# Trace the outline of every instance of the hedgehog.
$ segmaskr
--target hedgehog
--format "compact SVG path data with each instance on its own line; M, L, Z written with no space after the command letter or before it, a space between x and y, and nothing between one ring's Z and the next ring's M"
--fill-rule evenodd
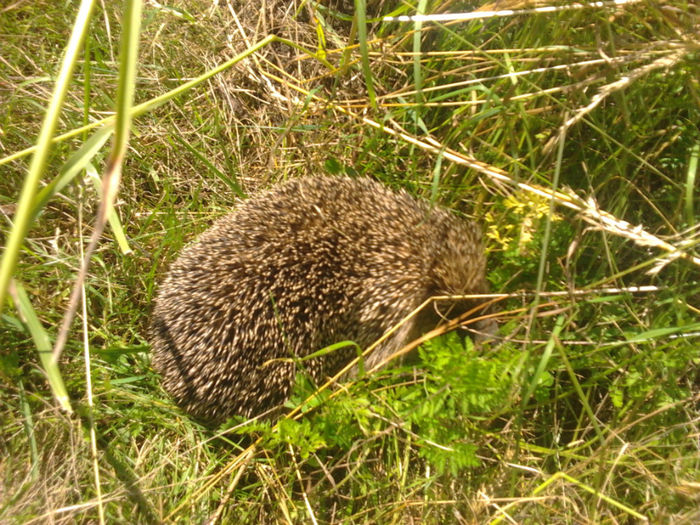
M155 301L150 330L153 368L161 375L163 386L187 414L209 423L220 423L232 416L250 417L276 413L290 397L297 373L304 372L318 383L338 372L357 356L357 347L349 346L325 353L318 351L340 341L352 341L363 349L374 343L433 295L479 294L486 291L485 269L486 261L479 226L441 208L416 199L403 190L396 192L371 179L334 176L307 176L282 183L243 202L233 213L223 216L178 256L161 284ZM440 320L434 309L426 308L405 323L364 359L366 368L381 362L410 341L435 327ZM462 305L462 313L475 304Z

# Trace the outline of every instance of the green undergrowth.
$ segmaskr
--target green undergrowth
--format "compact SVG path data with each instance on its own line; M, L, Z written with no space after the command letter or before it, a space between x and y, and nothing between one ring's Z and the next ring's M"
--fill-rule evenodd
M358 440L380 435L395 422L401 422L401 426L419 440L418 456L439 473L456 475L464 468L481 464L476 456L474 446L468 442L468 436L480 423L497 417L500 408L508 402L513 386L514 351L509 355L505 352L494 359L488 359L475 350L470 339L462 339L454 332L442 338L432 340L419 348L420 362L417 368L394 368L368 381L361 380L339 395L329 396L315 401L317 408L309 412L300 420L282 419L279 430L266 436L270 443L282 442L293 445L303 459L323 448L338 449L346 453ZM291 407L301 403L315 392L316 388L301 378L290 401ZM246 431L245 426L237 431Z
M52 135L76 132L45 149L27 231L20 236L9 294L0 306L0 523L42 523L699 523L700 289L697 254L700 79L697 5L683 0L638 2L451 22L381 21L386 16L523 8L519 2L356 2L146 2L141 20L134 98L146 108L133 120L114 215L95 249L60 361L52 369L47 350L55 342L102 197L95 180L104 174L113 148L110 128L80 129L112 115L125 88L120 46L125 24L123 3L96 3ZM181 248L248 196L287 178L324 174L373 178L483 225L491 290L502 294L489 309L499 324L495 336L481 343L462 329L428 341L405 363L340 381L321 393L301 375L287 409L303 405L302 415L273 422L234 420L214 429L188 418L167 396L150 364L147 323L158 284ZM32 156L22 151L37 145L80 2L14 2L0 8L0 239L5 260ZM248 57L158 105L151 101L218 67L261 41L266 43ZM73 413L61 409L56 397L62 383Z

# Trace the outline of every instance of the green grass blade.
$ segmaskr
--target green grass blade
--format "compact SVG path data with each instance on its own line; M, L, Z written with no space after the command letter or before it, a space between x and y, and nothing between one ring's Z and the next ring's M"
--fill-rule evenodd
M191 145L178 134L177 133L172 136L180 145L186 149L211 171L214 175L225 183L238 197L245 198L246 195L236 178L235 174L227 175L217 168L212 162L199 152L196 148Z
M33 203L37 187L47 161L53 136L57 126L61 110L89 23L95 0L82 0L80 7L63 59L51 100L47 109L27 176L25 179L14 220L12 229L8 237L0 266L0 313L4 305L6 293L18 259L20 250L33 216Z
M14 289L13 298L20 317L26 325L31 337L38 352L42 366L46 372L48 381L53 394L61 407L70 414L72 410L67 392L58 365L53 362L51 358L51 343L50 338L40 321L24 289L19 283L15 282L13 287Z
M629 334L626 343L631 343L635 344L648 342L675 335L680 335L686 333L690 333L694 331L700 330L700 323L695 323L687 325L660 328L656 328L633 334Z
M122 164L127 148L132 116L132 104L134 95L142 4L141 0L125 0L120 49L120 65L116 101L115 135L111 153L102 180L102 196L94 227L88 247L82 259L80 270L75 280L67 308L53 348L52 361L57 364L67 339L71 324L75 314L83 285L89 266L89 261L100 239L116 198L121 179Z
M521 406L524 411L525 407L540 381L541 378L545 372L550 359L556 344L556 340L559 336L564 324L564 316L559 316L556 322L539 362L526 391L522 398Z
M76 177L91 161L104 145L114 130L113 126L107 125L94 133L69 159L63 166L58 176L36 194L32 209L32 218L35 218L42 210L46 204L54 195L58 193Z
M23 424L26 435L30 445L30 454L32 466L31 469L31 479L33 483L38 478L40 462L38 448L36 439L35 428L30 405L28 401L24 387L23 381L20 379L18 383L19 396L23 415Z
M361 57L362 68L370 104L376 110L377 108L376 95L373 83L373 78L369 62L367 39L366 0L355 0L355 15L357 19L357 34Z
M590 404L588 397L583 390L572 365L563 346L559 342L555 341L560 354L560 356L569 376L574 389L584 410L588 417L599 440L603 443L605 436L604 436L596 415Z
M601 493L594 488L563 472L557 472L549 478L534 490L533 496L537 496L541 492L550 485L560 479L563 479L598 497L602 500L620 509L634 517L645 522L649 520L642 514L612 498L606 495Z
M689 162L686 180L685 197L685 207L686 221L688 226L693 226L695 223L693 199L693 195L698 167L698 162L700 155L700 143L698 143L692 148Z
M414 22L413 45L413 62L414 84L414 89L416 93L416 101L419 107L414 110L418 113L424 99L422 90L423 84L423 79L421 61L421 50L422 28L423 24L421 20L417 20ZM425 14L427 4L427 0L420 0L417 7L416 14L421 15Z
M112 208L109 213L108 220L116 241L122 254L127 255L133 252L133 251L130 247L122 225L116 210ZM92 181L95 188L99 195L103 193L102 182L96 169L92 163L88 163L86 167L85 166L88 175Z
M120 53L120 67L119 82L116 101L116 116L115 135L112 154L110 162L121 162L125 154L127 146L132 117L131 111L133 103L136 75L142 4L141 0L125 0Z

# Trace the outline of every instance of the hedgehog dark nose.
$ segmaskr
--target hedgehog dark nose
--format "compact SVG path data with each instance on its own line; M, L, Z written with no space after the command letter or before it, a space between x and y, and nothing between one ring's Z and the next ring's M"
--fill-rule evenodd
M474 344L482 344L490 340L492 340L497 333L498 329L498 323L493 319L483 319L469 326L469 330L474 336Z

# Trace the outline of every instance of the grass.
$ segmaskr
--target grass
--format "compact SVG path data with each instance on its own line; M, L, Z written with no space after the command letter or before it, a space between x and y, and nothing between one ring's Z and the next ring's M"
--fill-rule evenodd
M120 43L127 22L122 7L96 5L85 31L89 61L78 53L62 104L52 103L66 46L79 8L47 2L17 2L0 9L3 56L0 65L0 239L9 247L13 218L23 208L30 226L20 231L13 287L0 307L1 455L0 520L4 523L146 523L192 521L215 523L634 523L696 523L700 518L699 375L695 186L700 144L698 9L690 1L670 0L450 22L386 21L382 17L472 10L463 3L356 3L358 18L346 4L280 3L147 3L143 9L136 71L134 116L113 218L95 249L61 358L47 382L47 350L54 344L103 198L90 175L107 173L111 128L100 129L127 93ZM163 392L149 362L146 326L157 283L182 246L248 195L289 177L325 173L373 177L481 221L486 232L491 288L500 294L498 340L478 348L457 332L430 341L419 349L420 366L388 368L326 391L302 417L272 425L247 421L209 430L186 418ZM56 380L64 384L73 414L58 407ZM301 379L293 401L300 404L316 389ZM27 177L34 146L44 158ZM481 10L518 8L500 1ZM42 126L46 114L58 124L55 131ZM48 137L70 134L49 148ZM226 64L260 43L244 60ZM19 197L25 180L32 199Z

